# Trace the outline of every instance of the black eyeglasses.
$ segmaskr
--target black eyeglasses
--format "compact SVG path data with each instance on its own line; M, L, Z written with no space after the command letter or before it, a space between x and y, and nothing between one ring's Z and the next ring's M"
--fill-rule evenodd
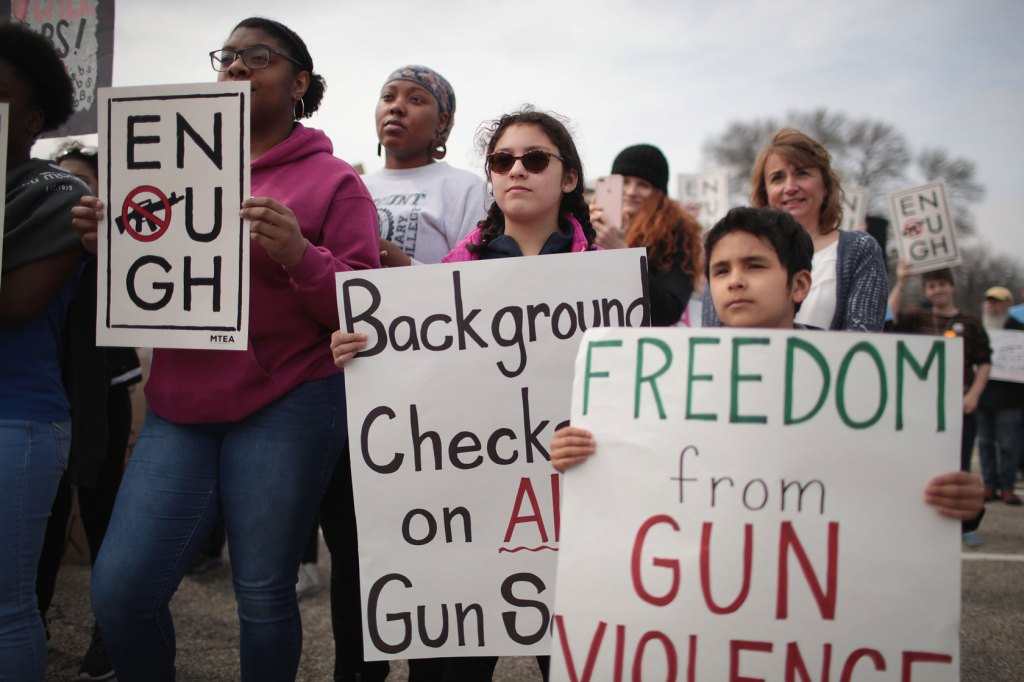
M488 165L490 170L496 173L504 175L510 171L517 160L521 160L525 170L533 174L542 173L548 166L552 157L564 163L564 159L556 154L541 150L531 150L522 155L515 155L505 152L495 152L487 156Z
M227 71L237 58L241 57L245 66L252 70L264 69L269 67L271 62L271 53L278 54L301 68L302 64L284 52L267 45L255 45L241 50L226 48L210 52L211 63L214 70L220 72Z

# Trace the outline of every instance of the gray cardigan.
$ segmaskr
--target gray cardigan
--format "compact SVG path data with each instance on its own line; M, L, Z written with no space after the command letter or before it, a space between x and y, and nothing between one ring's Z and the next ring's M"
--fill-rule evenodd
M888 287L884 260L881 249L875 239L867 233L858 231L842 231L839 235L836 269L837 273L836 310L830 326L830 330L879 332L883 327L887 305ZM710 288L706 284L703 296L702 324L706 327L723 326L710 297Z

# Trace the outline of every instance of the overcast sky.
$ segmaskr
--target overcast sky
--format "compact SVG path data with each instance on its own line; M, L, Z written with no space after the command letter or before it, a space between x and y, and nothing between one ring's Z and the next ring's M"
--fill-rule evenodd
M936 145L975 162L987 197L973 210L983 239L1024 262L1024 237L1016 223L1024 174L1018 157L1024 149L1024 3L1019 0L845 0L742 0L542 1L436 0L426 2L309 0L289 3L252 0L244 4L189 0L123 0L117 5L114 86L214 80L207 53L220 47L234 25L247 15L264 15L288 24L308 42L316 68L329 82L323 108L309 123L328 132L338 156L371 170L379 167L372 113L384 78L397 66L419 62L442 72L455 87L458 105L447 161L478 172L482 164L472 142L478 124L528 102L570 118L589 180L608 172L616 152L631 144L648 141L664 149L674 174L709 168L701 147L730 123L823 107L859 118L870 117L891 123L906 134L914 150Z

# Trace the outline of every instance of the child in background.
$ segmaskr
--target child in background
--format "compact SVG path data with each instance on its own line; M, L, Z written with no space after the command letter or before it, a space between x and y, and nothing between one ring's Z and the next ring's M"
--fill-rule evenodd
M572 138L564 124L554 116L527 107L517 112L506 115L483 130L479 141L486 154L486 170L492 185L495 200L484 221L447 255L441 262L455 262L595 250L596 233L591 225L588 208L583 196L584 181L582 163ZM496 656L436 659L438 667L429 678L417 675L416 680L427 679L449 682L468 682L491 679L497 660ZM336 365L341 369L366 343L366 334L337 331L332 336L331 347ZM538 657L543 676L547 677L548 657Z
M987 334L979 319L961 312L956 306L954 300L955 287L952 272L946 268L922 274L922 283L925 296L931 305L930 309L913 308L902 310L902 293L908 273L906 264L902 260L897 263L897 280L889 296L889 305L893 313L893 332L927 334L963 338L964 357L963 376L963 419L961 437L961 470L968 473L977 431L977 405L987 383L991 367L991 351ZM972 529L965 529L963 540L967 546L979 546L982 540Z
M709 231L705 239L705 272L716 313L726 327L791 329L803 327L794 323L794 317L810 288L813 244L807 232L786 212L765 208L734 208ZM961 470L933 478L926 486L924 493L926 503L933 505L940 514L976 525L983 507L983 491L979 478ZM550 451L552 465L561 473L585 461L596 452L596 443L589 430L570 426L554 433Z

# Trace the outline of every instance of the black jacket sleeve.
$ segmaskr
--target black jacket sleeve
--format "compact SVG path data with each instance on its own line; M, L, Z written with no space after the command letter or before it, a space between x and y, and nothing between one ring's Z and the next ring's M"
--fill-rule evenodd
M678 322L686 308L693 290L693 278L681 271L677 263L669 272L660 272L649 265L648 276L652 318L652 326L671 326Z

